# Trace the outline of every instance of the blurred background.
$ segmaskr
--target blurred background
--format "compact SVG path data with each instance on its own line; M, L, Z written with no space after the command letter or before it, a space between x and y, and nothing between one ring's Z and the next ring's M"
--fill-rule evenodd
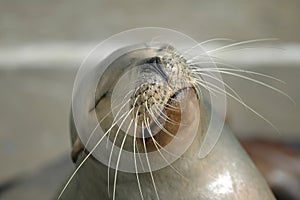
M288 93L295 100L296 106L284 96L261 86L240 79L224 76L225 81L236 89L245 102L273 123L280 130L280 135L266 122L237 103L229 100L228 123L235 133L243 140L250 151L252 142L263 147L268 147L270 141L284 146L294 153L293 161L297 160L293 169L293 190L288 192L296 198L300 190L300 172L299 151L300 137L299 133L300 111L299 105L300 99L299 87L300 83L300 1L296 0L276 1L272 0L234 1L203 1L199 0L173 1L147 1L131 0L127 1L97 0L26 1L8 0L0 0L0 170L0 199L37 199L44 200L53 199L61 185L71 172L73 168L70 157L69 114L71 103L72 85L78 68L83 59L94 46L111 35L131 28L153 26L175 29L192 37L199 42L214 38L229 38L239 41L264 38L278 38L278 41L260 44L255 48L224 52L216 55L242 68L259 72L276 77L287 83L283 84L267 79L259 79Z

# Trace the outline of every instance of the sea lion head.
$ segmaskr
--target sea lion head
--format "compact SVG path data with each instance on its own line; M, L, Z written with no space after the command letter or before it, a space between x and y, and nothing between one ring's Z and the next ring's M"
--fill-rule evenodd
M214 64L197 43L186 36L166 29L147 28L134 30L112 37L111 41L107 41L100 45L100 54L90 55L91 61L86 60L79 71L75 81L72 106L72 135L74 146L73 156L77 167L66 186L70 183L71 179L76 176L83 187L74 192L69 192L70 196L80 193L83 199L94 197L105 199L210 199L217 199L222 196L231 197L236 190L241 190L252 197L263 196L272 196L251 162L232 135L224 125L224 113L217 113L213 111L212 106L216 102L226 103L224 93L216 93L207 97L203 89L211 88L206 85L212 84L222 89L222 84L217 73L204 78L197 73L198 66L188 63L193 57L201 55L201 63L207 67L215 67ZM112 41L120 41L120 37L127 37L121 48L112 48ZM249 179L259 187L258 192L248 191ZM229 185L224 193L218 188ZM156 36L160 36L158 42L151 40ZM142 35L142 40L137 39L137 35ZM219 141L220 132L224 133ZM224 178L226 183L219 181ZM109 52L103 54L103 49ZM242 169L237 168L243 164ZM237 196L241 195L238 191Z

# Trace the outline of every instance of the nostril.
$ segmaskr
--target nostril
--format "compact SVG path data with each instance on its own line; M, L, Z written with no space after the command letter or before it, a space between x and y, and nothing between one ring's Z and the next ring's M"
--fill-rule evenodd
M157 56L150 58L146 63L153 67L154 71L155 70L167 83L169 78L167 74L162 67L163 64L161 58Z
M157 56L153 56L155 57L150 58L147 63L150 64L154 64L154 63L158 64L162 64L161 58Z

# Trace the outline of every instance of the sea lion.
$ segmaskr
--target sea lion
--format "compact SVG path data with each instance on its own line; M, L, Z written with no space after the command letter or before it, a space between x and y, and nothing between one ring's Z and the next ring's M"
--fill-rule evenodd
M194 200L205 199L274 199L273 195L263 178L227 126L223 126L222 119L213 121L211 116L216 116L210 103L204 97L202 89L209 89L217 96L220 91L212 85L202 84L197 67L188 62L186 52L192 49L181 52L171 45L160 42L159 44L150 44L141 43L123 48L111 54L99 63L102 68L101 76L97 80L94 99L86 103L84 117L78 119L78 107L83 104L73 102L71 121L71 133L73 148L72 156L77 168L63 189L58 198L67 200L72 199L163 199ZM210 144L211 148L206 156L199 156L199 150L210 141L205 140L211 126L215 127L222 124L222 129L220 137ZM93 94L93 89L89 89L83 96L74 95L72 99ZM91 126L85 134L81 134L87 126ZM91 125L93 116L96 121L96 126ZM92 76L90 80L85 78L85 82L93 81ZM95 77L100 75L95 73Z

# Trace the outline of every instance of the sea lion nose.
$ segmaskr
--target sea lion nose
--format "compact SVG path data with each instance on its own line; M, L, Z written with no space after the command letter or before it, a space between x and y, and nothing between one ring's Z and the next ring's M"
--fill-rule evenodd
M155 71L164 79L164 81L168 82L169 78L167 74L162 68L162 63L163 65L161 58L157 56L150 58L146 63L150 64L150 66L152 66Z

